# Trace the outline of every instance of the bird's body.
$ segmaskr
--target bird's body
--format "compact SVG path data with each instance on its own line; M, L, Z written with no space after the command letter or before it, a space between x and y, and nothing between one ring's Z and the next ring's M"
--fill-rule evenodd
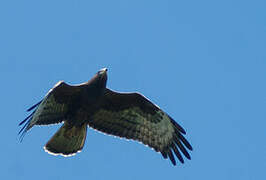
M106 88L107 74L107 69L102 69L88 82L78 85L72 86L67 84L62 81L58 82L48 93L41 102L40 102L27 110L34 112L19 124L25 124L21 130L22 136L35 125L44 125L64 122L64 124L48 142L44 147L47 152L54 154L58 154L67 156L72 155L79 151L83 148L86 139L87 125L105 133L125 138L139 141L149 146L162 154L164 158L169 157L175 166L176 162L172 152L174 152L179 160L183 163L184 161L180 151L189 159L191 158L186 149L192 150L191 146L182 134L185 134L185 130L168 115L142 95L137 93L118 93Z

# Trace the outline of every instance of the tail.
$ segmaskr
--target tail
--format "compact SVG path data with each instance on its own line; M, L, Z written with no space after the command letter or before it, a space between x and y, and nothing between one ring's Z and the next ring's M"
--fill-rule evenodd
M66 121L64 124L54 135L48 142L44 147L45 151L51 154L56 155L70 156L75 154L76 153L81 151L84 145L86 137L87 129L87 124L83 124L82 126L70 126Z

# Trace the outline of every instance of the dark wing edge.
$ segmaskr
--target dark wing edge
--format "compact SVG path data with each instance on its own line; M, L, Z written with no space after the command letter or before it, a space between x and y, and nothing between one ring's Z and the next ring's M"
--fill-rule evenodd
M181 151L184 156L188 159L191 160L191 157L186 148L191 151L193 150L192 146L182 134L185 134L185 131L181 132L180 128L184 129L182 127L169 116L169 117L171 120L171 122L174 127L174 131L173 136L170 142L169 143L161 153L165 159L166 158L169 157L173 164L176 165L176 163L173 157L172 152L174 152L176 156L182 164L183 162L184 164L184 160L180 152Z
M192 150L192 147L182 134L186 134L185 130L175 121L168 115L142 95L138 93L119 93L107 89L98 111L93 116L93 120L89 122L89 126L95 129L108 134L138 141L148 146L158 152L160 152L165 159L169 158L174 166L176 163L174 153L181 163L185 163L181 153L188 159L192 159L191 158L187 150Z
M36 111L36 107L37 109L40 104L41 104L42 100L41 101L37 103L28 109L27 110L28 112L32 110L33 110L30 115L25 118L24 120L19 123L19 126L23 125L18 134L19 136L20 134L20 141L21 143L27 131L25 128L27 127L32 119L33 116Z
M23 125L18 134L20 135L20 142L22 141L27 131L31 129L34 125L41 125L56 124L61 122L64 120L64 116L67 111L68 105L71 101L73 94L78 94L76 93L80 91L80 85L74 86L69 85L62 81L59 81L46 95L42 100L26 110L29 111L27 112L32 111L30 115L25 118L24 120L19 123L19 126Z

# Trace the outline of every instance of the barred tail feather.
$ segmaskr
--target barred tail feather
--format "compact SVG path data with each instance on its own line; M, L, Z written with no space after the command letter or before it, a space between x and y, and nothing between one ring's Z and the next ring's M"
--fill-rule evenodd
M75 155L76 153L81 151L84 145L86 137L87 128L87 124L83 124L82 126L70 126L66 121L64 124L48 142L44 147L45 151L51 154L56 155L68 156Z

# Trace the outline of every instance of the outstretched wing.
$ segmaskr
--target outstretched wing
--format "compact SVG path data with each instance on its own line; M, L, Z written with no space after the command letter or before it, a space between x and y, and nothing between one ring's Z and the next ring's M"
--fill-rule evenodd
M66 114L69 108L69 104L75 100L79 95L80 90L80 86L72 86L67 84L62 81L59 81L47 94L42 101L39 102L28 109L27 111L31 111L33 112L18 125L20 125L24 124L19 133L19 134L22 133L21 137L21 141L27 131L35 125L45 125L59 123L63 121Z
M176 162L173 153L174 152L180 162L184 163L184 161L180 151L190 160L190 156L186 149L192 150L192 147L182 134L185 134L185 130L168 115L142 95L137 93L119 93L106 89L105 95L100 102L99 108L93 115L92 119L89 123L89 126L105 133L139 141L147 145L156 151L161 153L165 159L170 158L171 162L176 166Z

